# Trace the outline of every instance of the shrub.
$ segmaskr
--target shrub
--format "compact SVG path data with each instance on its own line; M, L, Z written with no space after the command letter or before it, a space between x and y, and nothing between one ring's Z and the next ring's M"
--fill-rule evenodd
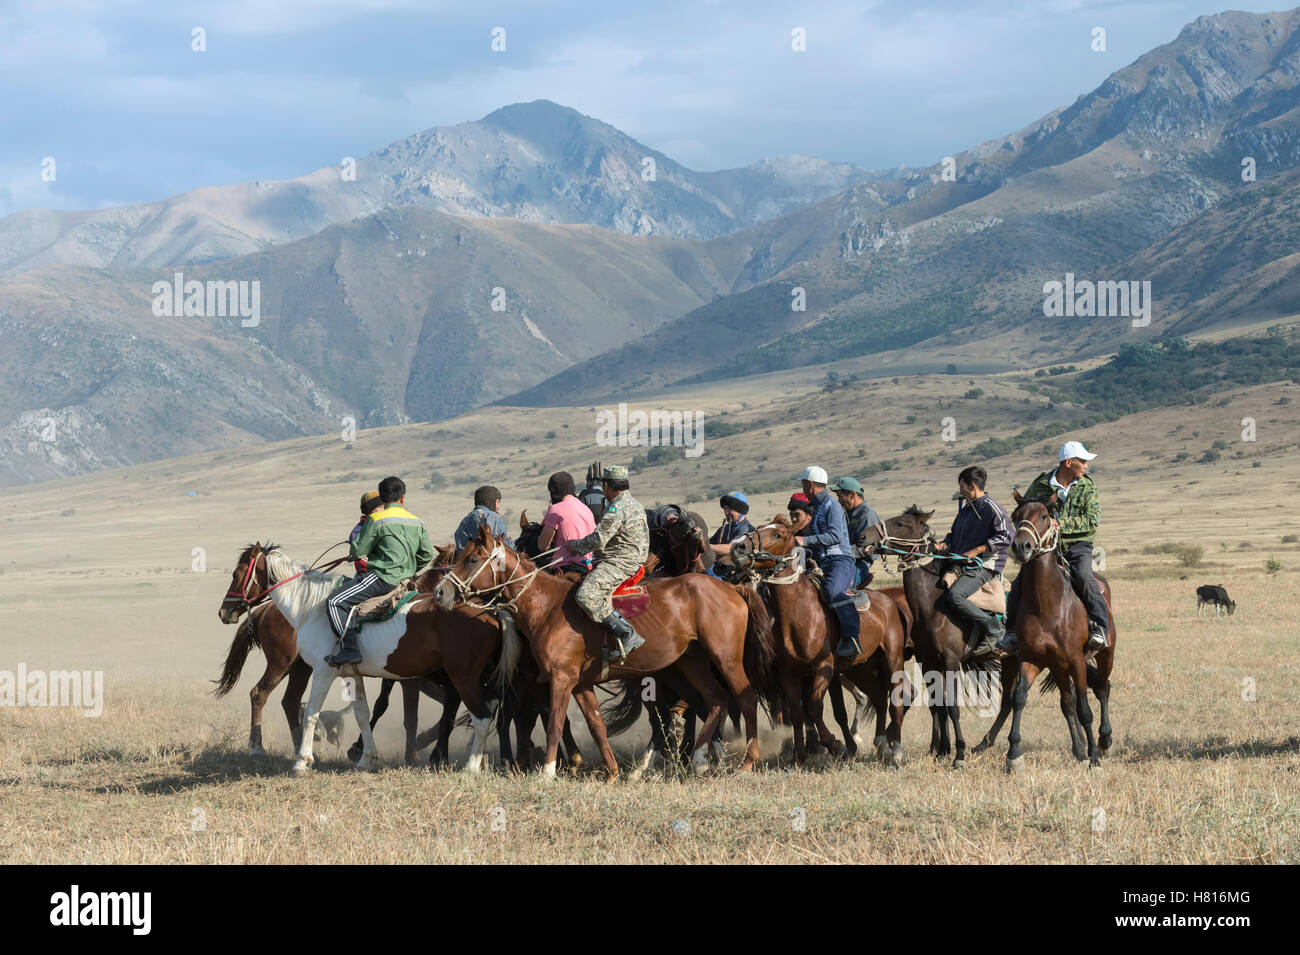
M437 491L447 486L448 482L446 477L437 472L431 472L425 482L425 489L431 491Z
M1281 539L1281 543L1296 543L1299 538L1294 534L1284 535Z
M1204 552L1202 547L1198 545L1186 545L1178 548L1175 552L1175 556L1179 564L1184 567L1198 567L1203 557Z
M1282 565L1280 561L1275 558L1271 557L1264 563L1264 568L1269 575L1275 575L1281 571Z

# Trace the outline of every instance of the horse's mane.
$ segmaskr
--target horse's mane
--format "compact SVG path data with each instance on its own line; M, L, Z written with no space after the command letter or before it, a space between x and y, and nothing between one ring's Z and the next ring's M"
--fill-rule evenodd
M917 504L911 504L903 513L904 516L910 516L918 518L924 522L928 516Z
M250 559L255 548L259 548L263 551L270 551L278 549L279 545L275 543L271 542L264 544L258 542L254 542L247 545L238 559L237 564L242 563Z

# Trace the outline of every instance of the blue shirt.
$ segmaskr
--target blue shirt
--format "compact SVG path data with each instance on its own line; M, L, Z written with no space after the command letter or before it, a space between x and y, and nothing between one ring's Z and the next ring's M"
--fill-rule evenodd
M461 521L455 532L454 541L457 548L463 548L472 540L478 537L480 528L485 523L494 536L504 538L506 544L513 549L517 545L508 535L504 519L499 513L479 504Z
M821 563L827 557L851 557L851 546L844 509L828 490L824 489L812 501L815 509L810 523L801 536L809 556Z

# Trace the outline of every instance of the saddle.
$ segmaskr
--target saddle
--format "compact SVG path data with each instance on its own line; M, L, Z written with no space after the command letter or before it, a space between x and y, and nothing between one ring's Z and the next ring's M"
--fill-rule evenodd
M987 612L1006 615L1006 594L1009 588L1003 577L999 576L986 582L970 596L970 602L976 607ZM955 582L959 575L957 569L949 569L942 574L940 579L945 590Z
M352 612L354 622L362 624L387 620L395 616L400 609L418 596L418 592L414 590L412 581L408 579L388 593L370 598L357 605Z
M806 573L816 589L823 605L830 612L834 612L831 604L830 595L825 588L825 573L814 561L808 560ZM870 594L866 589L860 590L850 590L849 594L852 598L856 609L859 613L866 612L870 607Z
M630 619L642 613L648 606L650 599L648 587L641 583L645 575L646 568L642 565L635 574L616 587L611 598L614 609L624 617Z

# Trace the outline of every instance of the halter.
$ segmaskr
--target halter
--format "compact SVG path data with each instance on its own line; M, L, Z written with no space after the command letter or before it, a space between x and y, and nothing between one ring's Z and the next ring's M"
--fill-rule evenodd
M875 550L884 552L880 556L883 569L889 573L888 554L897 556L896 566L900 573L946 555L934 553L932 549L937 539L927 525L925 535L919 538L897 538L890 535L884 522L880 522L872 526L879 529L881 539L875 546ZM909 549L902 549L892 545L896 544L911 545Z
M1016 527L1016 537L1023 530L1029 534L1033 541L1032 552L1027 559L1056 550L1059 540L1059 525L1056 519L1052 517L1048 530L1040 535L1036 527L1030 520L1026 519L1019 522Z
M264 549L259 545L255 545L256 555L250 555L248 566L241 589L237 591L232 588L225 595L226 600L237 598L245 608L250 610L264 602L274 590L313 571L327 571L350 559L347 555L319 567L309 567L269 586L254 598L248 599L248 590L253 582L255 570L259 558L264 558L274 549Z
M745 534L742 540L753 548L745 557L746 571L760 582L778 585L794 584L805 571L802 549L787 555L779 555L761 549L761 529L755 529ZM761 571L752 565L760 561L771 562L773 566ZM793 574L782 577L773 576L793 565L795 569Z

